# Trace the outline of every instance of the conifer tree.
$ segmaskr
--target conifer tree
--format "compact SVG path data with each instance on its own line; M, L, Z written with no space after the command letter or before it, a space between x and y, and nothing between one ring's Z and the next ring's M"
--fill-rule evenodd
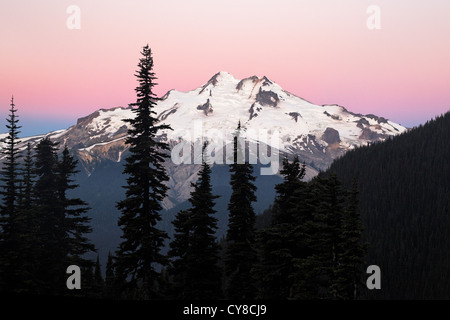
M190 245L190 220L191 210L180 210L177 214L172 222L174 229L174 234L173 239L170 244L170 248L168 255L171 260L169 268L169 273L171 277L171 281L170 296L175 299L188 299L187 290L187 272L186 267L188 263L188 249Z
M345 195L343 189L342 191L341 183L335 174L331 174L326 180L325 187L325 194L323 194L318 210L318 217L325 227L325 233L323 239L323 270L328 279L328 283L326 285L328 289L327 297L332 297L331 288L336 280L336 272L339 262L339 258L341 245L342 223L342 218L344 209Z
M20 150L18 149L20 128L13 97L12 96L9 110L10 112L7 122L8 135L6 137L6 146L0 151L5 158L3 165L0 171L0 194L2 198L2 202L0 206L0 290L7 292L18 291L22 286L23 278L27 276L24 272L23 267L24 259L22 255L24 251L24 240L21 235L25 232L25 220L19 209L19 168Z
M78 198L70 198L69 193L78 186L73 182L73 176L78 172L76 168L77 162L69 153L67 147L63 149L61 160L58 159L57 150L57 143L53 142L48 138L43 138L36 147L34 175L37 175L33 190L33 195L35 203L33 214L37 223L37 239L38 249L36 253L39 258L36 272L37 284L41 293L59 295L67 291L65 286L66 272L67 267L72 264L78 265L82 270L92 269L93 263L84 257L84 253L96 250L85 234L91 232L89 224L90 218L85 215L89 208L85 202Z
M116 280L114 266L113 256L110 251L109 253L108 251L107 265L106 263L105 277L104 284L105 282L104 298L109 299L115 299L117 298L116 293L117 295L116 288Z
M234 139L233 154L234 162L230 166L231 177L230 182L232 188L232 192L228 206L229 214L228 228L226 237L227 243L226 253L224 261L225 265L225 273L227 277L226 293L226 297L232 299L249 299L254 298L256 289L254 280L251 274L251 272L257 260L255 244L255 214L252 206L252 202L256 201L255 191L256 187L254 184L255 178L253 175L253 166L245 161L244 151L240 143L239 139L241 127L239 122ZM240 159L244 160L240 164Z
M91 219L87 215L89 208L86 202L79 198L70 198L70 192L78 187L73 178L79 171L77 168L78 161L71 156L66 145L61 155L61 159L57 164L57 176L58 200L64 213L64 219L65 237L67 241L65 254L67 259L67 264L89 265L93 262L83 257L85 254L91 251L96 251L94 246L87 237L87 234L93 232L89 223Z
M160 212L162 208L161 202L166 196L168 187L163 183L169 179L163 164L168 155L165 151L169 149L168 143L158 140L157 135L161 130L171 129L169 125L159 124L154 109L157 99L152 90L155 85L156 78L153 69L153 59L148 44L143 49L136 76L139 82L139 86L135 90L137 94L137 102L130 105L134 107L135 118L124 120L132 126L128 132L129 136L126 141L130 146L129 150L130 154L126 159L124 174L128 175L126 188L126 199L118 202L117 207L121 212L118 224L122 230L122 241L117 252L117 266L116 270L129 289L138 289L140 298L147 299L161 298L158 292L160 276L157 267L167 265L167 257L160 252L168 236L166 232L156 227L157 222L161 220Z
M94 268L93 264L89 264L91 265L86 265L80 266L80 271L82 275L81 280L81 289L83 290L74 290L73 294L77 297L91 298L96 298L95 286L94 277Z
M25 208L30 208L32 205L32 199L33 195L32 195L34 179L33 167L34 165L32 154L32 148L31 143L28 142L27 145L22 172L23 186L23 194L22 199L21 206Z
M342 217L345 199L341 184L336 175L331 175L326 178L322 172L314 180L311 185L311 193L310 206L312 209L312 218L305 223L305 227L303 233L306 240L306 246L310 253L306 256L295 260L295 270L292 276L295 280L294 297L298 299L320 299L324 298L329 299L333 297L331 289L336 279L336 271L339 263L339 259L342 228Z
M294 280L292 276L294 269L294 261L307 255L309 251L305 248L304 229L304 224L309 217L309 209L306 203L308 195L306 191L307 187L305 182L301 181L305 174L305 163L301 167L297 156L290 164L287 158L283 159L283 166L281 172L285 181L275 186L277 194L272 210L273 211L272 221L270 227L260 231L257 238L261 248L261 261L257 269L257 273L259 280L259 297L269 299L282 299L293 298L293 294Z
M218 255L219 247L216 241L215 234L217 227L217 220L214 216L217 210L214 210L215 200L218 196L213 195L210 179L211 170L205 158L203 158L203 164L198 174L199 176L198 181L191 185L194 189L189 200L191 207L188 211L180 211L173 223L175 227L175 232L174 240L171 244L171 250L168 255L176 258L173 263L172 272L174 278L175 290L179 298L200 299L216 299L221 297L221 271L218 265Z
M191 193L190 202L192 207L190 211L189 220L190 232L187 263L187 283L186 287L188 295L195 299L216 299L221 297L221 271L218 266L218 255L219 247L216 241L215 233L217 229L217 220L213 215L217 212L214 208L216 196L212 194L212 187L210 179L211 169L204 158L198 181L191 185L195 188Z
M367 248L367 244L362 243L362 236L363 230L362 223L359 211L358 189L356 181L354 179L352 187L347 196L348 203L344 211L342 218L342 231L340 235L340 244L338 258L338 264L335 273L335 281L332 285L331 289L333 298L338 299L357 299L361 288L363 271L362 266Z
M93 285L92 291L95 298L100 298L103 296L104 284L104 280L101 272L101 268L99 259L99 255L97 255L97 257L94 270Z
M64 263L66 254L67 240L65 234L63 225L64 221L64 211L58 198L58 187L57 168L58 164L57 153L57 143L52 142L49 138L44 138L36 145L35 164L34 174L36 175L36 181L33 190L33 195L35 199L35 211L38 218L37 222L38 232L37 237L39 250L37 253L39 260L38 267L36 271L39 293L50 294L59 294L65 285L65 272Z
M34 178L34 165L31 145L28 141L23 160L23 164L21 170L22 193L20 198L19 209L24 218L25 223L22 236L24 242L24 246L22 251L23 261L23 267L27 275L23 277L24 288L24 292L34 293L38 291L36 279L38 278L36 271L39 264L39 251L38 238L37 236L39 231L38 222L38 218L36 214L35 205L33 194Z

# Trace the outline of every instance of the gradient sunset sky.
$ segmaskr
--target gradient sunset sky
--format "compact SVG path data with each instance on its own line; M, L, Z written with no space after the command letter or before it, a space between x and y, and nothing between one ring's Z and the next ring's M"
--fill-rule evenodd
M77 119L99 109L127 105L135 100L136 80L134 76L142 46L148 43L152 48L158 85L155 89L159 97L171 89L186 91L199 87L218 71L227 71L239 79L255 75L266 76L290 92L316 104L339 104L356 113L372 113L410 127L420 124L450 109L450 1L446 0L370 0L273 0L183 0L148 1L113 0L97 1L71 0L7 1L0 2L0 132L5 132L4 123L12 94L18 109L24 135L43 133L75 124ZM69 29L66 24L70 15L66 11L71 4L80 7L80 29ZM373 15L366 10L371 4L380 7L380 29L370 30L366 21Z

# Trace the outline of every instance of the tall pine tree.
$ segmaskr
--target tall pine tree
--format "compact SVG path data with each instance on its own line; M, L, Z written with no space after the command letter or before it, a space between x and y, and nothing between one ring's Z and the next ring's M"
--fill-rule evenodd
M310 185L311 191L311 198L309 202L309 206L312 211L312 217L305 222L303 231L306 247L309 254L295 260L295 269L292 276L295 280L294 293L294 297L298 299L330 299L334 297L331 289L336 280L336 271L339 264L339 259L342 228L342 216L344 208L345 195L342 189L341 184L336 175L331 175L327 177L321 172Z
M342 217L344 212L345 194L342 188L341 183L336 174L331 174L325 181L325 192L322 196L317 212L319 221L323 223L325 232L322 238L323 242L322 261L322 265L325 277L328 278L326 285L328 289L327 297L333 297L331 289L336 280L336 273L339 263L339 259L341 246L342 222Z
M37 236L39 251L37 252L39 259L37 274L39 293L50 294L60 294L65 286L65 270L64 265L67 241L64 230L64 214L58 196L58 182L57 171L58 167L57 148L57 143L53 142L49 138L44 138L36 146L34 175L36 175L36 180L33 190L33 195L35 199L35 209L38 220L37 219L38 232Z
M344 210L342 217L342 231L340 234L340 242L338 258L338 264L335 271L335 280L331 287L331 291L333 299L350 299L354 300L358 298L361 288L363 271L362 267L367 249L367 244L362 242L363 227L359 210L358 187L355 179L352 186L347 196L347 205Z
M77 168L78 161L69 153L67 146L65 146L60 159L57 164L57 177L58 199L64 213L64 229L66 242L65 255L67 260L66 265L74 264L81 266L92 266L93 262L85 257L85 253L97 251L94 246L86 236L93 231L89 223L91 219L86 215L90 208L86 202L79 198L71 197L71 192L79 186L74 182L74 177L79 171Z
M295 157L291 164L287 158L283 159L283 169L279 172L283 175L284 181L275 186L277 194L272 210L273 214L271 224L268 228L261 230L258 235L258 243L260 244L261 256L261 261L258 266L256 274L259 280L259 297L267 299L287 299L293 297L293 290L295 279L291 276L294 271L294 261L299 258L308 254L305 243L304 234L304 224L309 216L309 209L306 202L308 197L307 190L307 184L302 180L305 174L305 165L300 165L298 157Z
M23 190L21 206L25 208L30 208L32 205L32 194L34 181L34 177L33 166L34 166L32 154L32 148L31 143L28 142L27 145L26 152L23 163L22 175L23 185Z
M33 195L34 177L34 166L31 143L28 142L23 159L23 164L21 170L22 193L20 198L19 209L24 218L25 225L22 237L24 244L22 255L24 256L23 267L28 276L23 278L24 284L25 292L36 293L38 284L35 280L39 277L36 273L37 267L39 264L39 250L38 231L39 233L38 219L35 208L35 204Z
M95 298L102 298L104 293L104 289L105 283L101 272L101 268L99 259L99 255L97 255L96 264L95 262L94 277L92 287L92 296Z
M256 187L254 183L255 179L253 175L253 166L245 161L245 156L243 147L240 142L240 132L241 128L240 121L234 138L233 155L233 162L230 166L231 177L230 182L232 188L232 192L228 206L229 214L229 219L226 239L227 245L225 259L225 273L227 277L226 293L226 297L232 299L251 299L255 297L256 290L255 283L251 273L257 259L255 244L255 213L251 203L257 200L255 195Z
M116 299L117 297L117 293L116 286L117 286L115 273L114 262L114 258L110 251L108 255L105 273L105 278L104 282L105 284L104 293L103 297L106 299Z
M170 296L175 299L180 299L182 300L190 298L187 293L188 282L186 265L188 265L190 238L191 231L190 220L191 210L180 210L172 222L174 229L174 235L170 245L170 249L168 253L170 260L169 273L171 277L171 281Z
M151 50L147 44L143 49L136 76L139 82L139 86L135 90L137 94L137 102L132 104L135 118L124 120L132 126L128 132L129 136L126 141L130 146L130 154L127 158L124 173L128 175L126 188L126 199L118 202L117 207L121 212L118 224L123 232L122 241L117 252L117 271L129 289L138 291L139 297L145 299L161 298L159 291L160 274L157 267L167 265L167 257L160 252L168 236L166 232L156 227L157 222L161 220L160 212L162 208L161 201L165 198L168 188L164 183L169 179L163 164L168 155L164 152L169 149L168 144L157 139L157 135L160 130L171 129L169 125L159 124L154 109L157 99L152 90L155 85L156 78L153 69L153 61Z
M203 158L203 163L199 173L199 178L197 182L192 184L193 189L189 201L192 207L187 211L182 210L177 215L173 223L175 227L175 234L169 255L175 258L172 265L171 271L174 281L174 291L176 298L185 299L217 299L222 296L221 289L222 282L221 271L218 265L218 255L219 247L215 237L215 233L217 229L217 220L214 216L217 210L214 210L215 199L219 197L212 194L212 186L210 180L211 170L205 158Z
M19 209L19 160L21 156L20 151L18 148L20 128L13 97L12 96L9 110L10 112L7 122L8 135L6 137L6 145L1 152L5 159L0 174L0 182L1 180L0 190L1 199L0 212L0 290L7 292L19 291L22 286L23 279L28 276L23 269L24 259L23 254L25 249L22 234L26 233L25 226L25 218Z

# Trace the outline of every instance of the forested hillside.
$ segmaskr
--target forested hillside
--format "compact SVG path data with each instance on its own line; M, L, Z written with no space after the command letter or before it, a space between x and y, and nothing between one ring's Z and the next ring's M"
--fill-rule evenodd
M360 205L364 222L366 239L370 244L367 263L381 266L381 290L375 290L367 293L369 298L424 299L450 299L450 161L450 112L433 120L384 142L356 149L347 153L332 164L327 172L336 173L345 186L350 186L354 177L357 181L360 192Z

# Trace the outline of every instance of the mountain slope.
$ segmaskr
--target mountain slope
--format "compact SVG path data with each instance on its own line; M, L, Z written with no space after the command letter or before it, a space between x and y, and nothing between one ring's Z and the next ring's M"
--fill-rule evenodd
M375 264L381 267L382 281L382 290L372 291L370 297L404 299L450 299L450 240L449 236L450 224L450 112L442 116L408 132L381 143L350 151L333 163L328 171L337 173L340 179L348 186L352 183L353 177L358 181L360 192L361 210L365 220L366 236L370 244L368 264Z

